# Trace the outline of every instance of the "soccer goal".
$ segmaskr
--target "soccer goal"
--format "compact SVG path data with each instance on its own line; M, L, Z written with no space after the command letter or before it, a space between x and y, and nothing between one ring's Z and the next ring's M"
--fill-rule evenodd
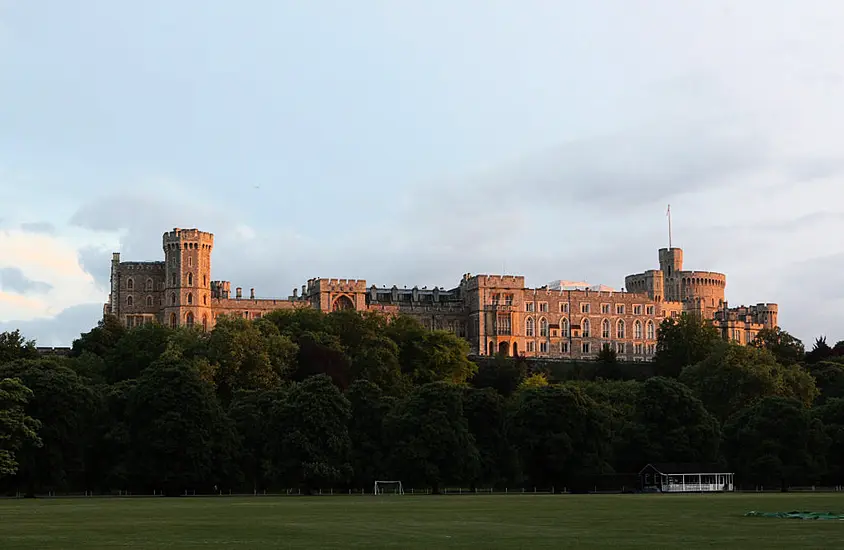
M375 481L374 486L374 495L385 494L404 494L402 483L401 481Z

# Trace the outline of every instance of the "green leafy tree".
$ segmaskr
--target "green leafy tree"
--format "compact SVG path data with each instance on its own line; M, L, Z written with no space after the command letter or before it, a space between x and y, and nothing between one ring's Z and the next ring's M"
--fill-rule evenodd
M817 399L817 404L822 404L829 399L836 398L844 398L844 364L830 361L822 361L813 365L812 366L811 374L814 378L818 389L820 393Z
M106 315L92 330L87 333L81 334L79 338L72 343L71 356L78 356L87 351L105 359L114 348L117 343L127 330L122 324L117 317L110 315Z
M478 452L478 464L476 484L487 486L507 487L507 482L515 480L517 467L516 456L508 442L506 433L507 405L505 398L491 388L478 389L466 388L464 395L464 414L467 420L469 431L474 439Z
M549 384L547 377L544 373L536 373L524 379L518 388L520 391L544 387L548 386Z
M271 435L273 433L272 410L286 399L286 386L269 390L237 390L228 410L228 415L234 423L238 437L237 458L239 469L242 473L248 488L254 492L270 487L272 474Z
M813 410L813 416L821 422L826 436L828 445L826 457L827 468L825 484L840 486L844 484L844 398L836 397L828 400L822 405Z
M350 462L351 442L348 429L351 413L350 403L328 376L323 374L313 376L291 386L284 399L275 404L272 412L271 441L273 441L272 460L274 478L288 486L299 486L306 492L347 483L353 474Z
M496 354L492 360L487 360L480 363L477 371L471 380L472 385L477 388L493 388L502 396L507 397L513 394L527 375L527 364L524 359L511 357L500 354Z
M677 319L669 317L663 320L658 331L656 354L654 358L657 375L677 378L684 367L695 364L705 359L717 346L721 340L717 330L706 320L697 315L684 313Z
M197 368L174 348L170 348L154 363L142 373L129 397L126 414L132 440L131 471L136 479L135 485L147 491L159 489L170 495L177 495L186 490L207 491L216 486L231 485L236 478L232 466L236 435L233 423L226 415L217 399L212 385L203 380Z
M806 355L805 359L808 364L814 364L832 358L834 355L833 349L827 344L825 335L817 338L812 349Z
M79 355L79 359L84 359L87 355L90 362L96 361L91 356L104 358L105 378L110 383L136 378L163 354L167 347L173 331L165 326L154 323L143 325L123 331L115 331L122 335L108 348L97 354L86 349Z
M654 377L639 385L635 405L635 413L625 436L629 446L625 458L630 460L625 471L637 471L650 462L671 462L688 463L717 462L721 435L719 423L689 388L674 379Z
M19 467L15 480L18 488L30 494L40 491L63 491L75 487L90 488L89 467L94 450L95 434L93 429L101 410L101 398L96 389L67 366L67 361L61 358L46 358L17 360L0 367L0 378L17 378L33 392L26 406L26 414L41 422L39 433L43 445L27 440L17 452Z
M366 336L351 352L351 376L353 380L364 380L376 384L388 395L399 396L407 394L411 390L412 383L409 376L402 372L398 358L399 352L398 347L394 341L383 335Z
M780 397L765 397L736 414L724 427L724 437L725 453L738 477L746 484L774 486L778 485L784 490L795 484L815 484L825 469L824 459L827 448L827 440L823 431L823 425L797 400Z
M807 407L811 404L817 394L813 379L798 366L787 368L778 364L772 353L768 350L724 342L708 357L699 363L683 370L679 380L692 389L719 421L724 422L732 415L765 397L776 396L798 397Z
M437 494L446 483L461 484L474 478L477 472L479 455L464 412L460 387L443 382L433 382L417 387L409 396L398 403L387 417L385 424L386 439L391 445L390 463L392 471L397 478L419 487L429 486Z
M549 386L522 391L516 395L509 423L510 440L519 454L521 468L530 485L543 488L572 486L576 479L585 475L608 472L611 447L611 435L608 416L605 410L578 387L570 386Z
M795 365L802 362L805 356L805 348L801 341L779 327L772 329L764 329L758 332L751 344L752 346L769 350L774 356L778 363L786 366Z
M387 472L387 457L390 446L385 437L385 420L395 402L394 398L387 396L378 384L363 379L357 379L348 389L345 394L351 406L349 428L349 434L351 442L351 462L354 474L353 481L354 488L370 488L376 480L383 479Z
M34 394L17 378L2 378L0 382L0 477L14 475L18 469L18 465L16 453L25 445L36 447L41 446L41 440L37 433L41 423L25 413L25 407Z
M21 359L32 359L37 358L38 354L34 340L26 340L19 330L0 333L0 365Z
M464 383L477 373L477 366L468 359L469 347L467 342L450 332L440 330L428 331L417 320L404 316L399 316L388 325L386 333L399 347L399 359L402 371L409 375L416 385L439 381L455 383Z

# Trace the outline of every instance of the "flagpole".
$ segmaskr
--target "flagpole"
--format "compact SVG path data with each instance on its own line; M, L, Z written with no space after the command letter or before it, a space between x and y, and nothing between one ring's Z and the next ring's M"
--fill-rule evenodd
M668 226L669 246L669 250L673 249L672 248L672 235L671 218L670 203L667 208Z

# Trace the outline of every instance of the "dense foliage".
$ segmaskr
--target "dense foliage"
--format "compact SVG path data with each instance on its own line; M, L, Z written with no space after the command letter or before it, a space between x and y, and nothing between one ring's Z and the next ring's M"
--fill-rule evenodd
M110 316L74 342L69 357L43 356L18 331L0 334L0 492L182 492L351 489L370 489L375 479L400 479L409 487L440 489L448 486L574 488L606 475L637 472L648 463L668 462L721 463L744 485L844 484L844 343L829 346L821 337L807 353L801 342L780 329L764 331L747 347L725 342L707 322L690 316L666 320L660 328L657 357L647 377L645 364L624 365L607 351L589 369L577 366L562 373L540 362L504 357L471 361L467 343L445 331L429 331L413 320L342 311L329 314L302 310L275 312L257 321L221 317L211 333L149 325L127 330Z

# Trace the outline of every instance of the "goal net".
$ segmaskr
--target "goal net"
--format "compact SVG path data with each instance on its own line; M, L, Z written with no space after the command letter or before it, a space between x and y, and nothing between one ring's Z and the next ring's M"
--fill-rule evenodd
M375 481L374 488L374 494L378 495L383 494L404 494L402 483L401 481Z

